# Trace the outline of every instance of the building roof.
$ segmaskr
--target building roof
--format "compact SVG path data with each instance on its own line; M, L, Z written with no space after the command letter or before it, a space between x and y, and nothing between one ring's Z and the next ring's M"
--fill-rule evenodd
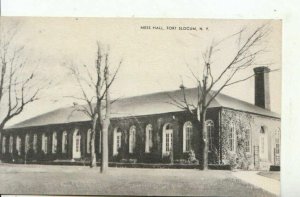
M180 89L175 91L161 92L131 97L120 99L116 101L112 104L111 114L111 118L117 118L133 116L138 116L155 114L159 114L171 112L178 112L183 110L176 106L172 100L173 98L177 101L183 100L183 95ZM37 116L24 121L9 127L7 129L31 127L47 125L62 124L76 122L89 121L90 119L85 113L75 110L74 107L68 107L66 108L62 108ZM274 112L265 109L235 98L228 96L224 94L220 93L210 104L210 108L217 107L222 107L253 113L276 118L280 118L280 115ZM185 90L188 103L196 104L198 92L197 88L190 88Z

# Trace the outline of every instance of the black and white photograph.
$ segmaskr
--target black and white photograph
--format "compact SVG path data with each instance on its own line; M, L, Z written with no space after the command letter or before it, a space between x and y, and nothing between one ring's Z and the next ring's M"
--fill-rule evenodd
M0 194L53 195L203 196L230 196L269 197L280 196L281 131L282 20L272 19L197 19L163 18L45 17L2 17L0 23Z

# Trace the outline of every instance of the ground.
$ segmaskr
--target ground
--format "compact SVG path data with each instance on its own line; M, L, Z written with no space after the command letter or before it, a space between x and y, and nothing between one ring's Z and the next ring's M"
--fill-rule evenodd
M63 166L33 165L0 164L0 194L66 194L73 195L78 194L82 195L91 194L100 194L105 195L109 194L116 195L160 195L213 196L258 196L270 197L275 195L241 180L235 177L231 171L220 171L214 170L202 171L194 169L147 169L125 168L109 168L109 173L103 175L99 173L99 168L91 169L85 166Z

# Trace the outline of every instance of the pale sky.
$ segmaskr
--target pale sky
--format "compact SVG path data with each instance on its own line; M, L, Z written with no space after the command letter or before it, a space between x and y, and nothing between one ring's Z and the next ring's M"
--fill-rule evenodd
M25 46L24 52L26 57L34 61L38 60L40 68L38 72L45 78L52 78L58 84L43 91L42 99L29 105L21 115L12 120L9 124L15 123L60 107L71 106L74 101L63 97L70 95L79 95L79 91L63 63L85 64L92 67L95 61L96 51L96 40L110 47L113 67L121 59L123 59L122 67L112 88L112 98L125 97L155 92L179 89L181 82L181 76L186 87L194 87L195 83L186 64L190 65L191 69L198 73L202 70L202 53L213 41L217 41L237 32L244 27L248 28L245 35L255 28L262 24L268 23L272 30L264 44L269 51L260 57L261 62L272 62L271 69L281 69L281 21L255 20L226 20L172 19L94 18L17 18L19 26L16 43ZM213 58L212 71L216 76L229 61L236 49L237 41L234 39L223 44ZM251 103L254 103L254 81L251 79L224 90L223 93ZM281 89L281 71L270 73L271 110L280 113ZM253 74L253 68L241 73L240 77L247 76ZM199 30L179 30L179 27L195 27ZM177 30L168 30L166 26L174 26ZM141 26L150 26L152 29L141 29ZM162 27L163 30L153 28L153 26ZM5 22L13 20L10 18L5 18ZM202 27L202 32L198 29Z

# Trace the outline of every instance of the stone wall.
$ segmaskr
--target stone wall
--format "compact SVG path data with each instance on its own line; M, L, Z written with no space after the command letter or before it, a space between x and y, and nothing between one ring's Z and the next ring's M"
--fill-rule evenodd
M169 122L173 131L173 160L185 159L188 154L183 152L183 126L186 121L191 121L193 125L192 147L198 160L202 160L202 150L203 146L200 126L192 116L185 112L175 112L162 114L133 117L119 118L111 119L111 124L109 128L109 160L114 161L122 159L135 159L139 162L152 163L170 162L162 154L162 134L163 126ZM29 143L32 150L33 146L33 138L34 134L37 134L37 152L33 152L30 156L32 160L43 160L47 161L60 160L71 160L73 157L72 153L73 137L73 132L77 129L81 136L81 158L78 160L88 160L90 156L87 152L87 130L92 127L90 122L83 122L79 123L71 123L56 125L41 126L37 127L14 129L4 131L2 137L6 135L6 153L1 155L2 161L23 160L30 155L25 154L25 137L28 133L30 138ZM208 110L207 115L207 119L213 120L215 128L214 137L214 142L216 150L219 150L219 108L213 108ZM122 145L121 150L117 157L113 155L113 137L114 129L118 127L122 130ZM145 129L148 124L151 124L153 128L153 147L149 153L145 153ZM136 125L136 148L134 153L129 153L129 129L132 125ZM66 153L62 153L62 135L64 131L67 131L68 145ZM44 134L48 135L48 153L44 154L42 151L42 135ZM96 131L96 140L95 145L97 160L101 156L99 144L100 138L100 134ZM52 136L53 132L57 132L57 149L56 153L52 153ZM17 135L21 137L21 155L15 154L16 144L15 144ZM13 136L14 140L14 154L8 153L9 141L9 136ZM210 152L209 155L210 163L219 163L219 158L214 152Z
M231 164L237 168L248 169L267 169L272 163L274 166L274 152L275 144L276 132L280 131L280 119L247 113L230 109L223 108L221 114L222 114L221 118L222 122L221 129L221 136L222 145L221 149L222 159L222 163L227 164ZM236 143L236 147L233 152L230 147L231 143L229 141L230 136L230 131L234 125ZM246 149L246 145L245 143L247 130L250 134L249 145L249 153ZM280 140L280 133L279 135L279 142Z

